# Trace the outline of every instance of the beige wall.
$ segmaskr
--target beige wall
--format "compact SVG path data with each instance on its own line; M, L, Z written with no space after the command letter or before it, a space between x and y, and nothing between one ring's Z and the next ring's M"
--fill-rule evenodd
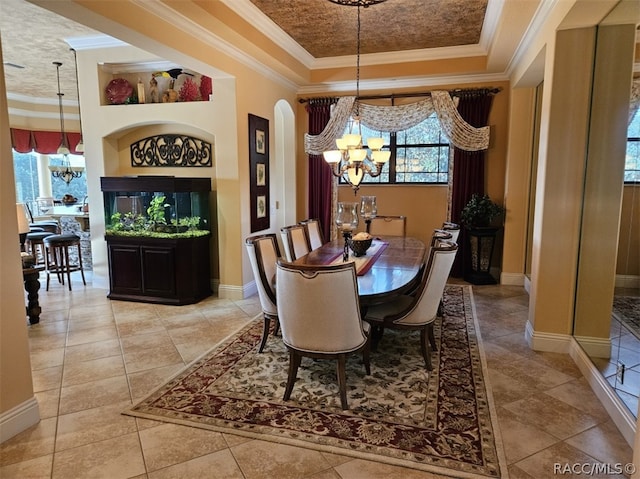
M4 78L4 68L0 65L0 139L2 163L0 169L1 222L3 226L0 232L0 426L0 443L39 421L38 405L34 398L28 340L22 275L15 203L15 183L12 162L8 161L11 157L11 144ZM2 50L0 42L0 60L2 60Z

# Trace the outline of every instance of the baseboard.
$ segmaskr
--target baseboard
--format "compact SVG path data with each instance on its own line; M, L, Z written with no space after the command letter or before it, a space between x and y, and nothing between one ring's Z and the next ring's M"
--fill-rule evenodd
M524 288L527 293L528 294L530 295L531 284L531 280L529 276L524 275L523 281Z
M631 448L634 448L634 443L636 431L636 419L627 408L601 373L595 366L593 362L578 342L574 338L571 343L570 355L578 367L596 395Z
M524 286L525 277L523 273L506 273L504 272L500 274L500 284L503 285Z
M241 300L246 297L244 293L244 288L240 286L228 285L218 284L218 297L222 299Z
M525 338L530 348L536 351L540 351L560 353L569 353L571 346L572 336L568 334L544 333L536 332L530 322L531 321L527 321L525 329Z
M606 338L590 337L574 336L577 342L582 348L584 350L588 357L603 358L607 359L611 357L611 338Z
M640 276L636 275L616 275L615 282L615 287L624 288L636 289L640 289Z
M40 421L39 407L36 399L33 397L17 406L5 412L0 415L0 443L1 443L22 432Z

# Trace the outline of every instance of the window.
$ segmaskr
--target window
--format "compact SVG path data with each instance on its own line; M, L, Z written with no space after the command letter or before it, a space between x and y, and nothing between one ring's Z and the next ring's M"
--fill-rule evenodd
M42 196L40 192L39 177L38 171L39 161L38 154L34 152L26 153L19 153L13 150L13 157L16 191L16 201L33 205L38 197ZM72 180L68 185L61 179L52 177L49 170L46 170L44 178L50 178L52 195L55 198L60 198L66 194L70 194L81 200L87 195L87 187L86 176L84 173L80 178ZM72 166L84 166L84 157L76 155L68 155ZM49 155L49 164L53 166L62 164L62 155Z
M375 178L365 175L362 184L446 184L448 180L448 172L450 149L448 140L441 129L438 118L435 113L422 122L409 129L393 133L374 131L361 124L362 137L364 142L369 137L382 137L385 141L385 148L391 150L391 157L388 163L384 165L381 175ZM339 179L341 183L345 183L343 179ZM349 126L344 133L349 132Z
M640 183L640 108L635 114L633 119L628 129L627 149L626 151L624 179L625 183Z

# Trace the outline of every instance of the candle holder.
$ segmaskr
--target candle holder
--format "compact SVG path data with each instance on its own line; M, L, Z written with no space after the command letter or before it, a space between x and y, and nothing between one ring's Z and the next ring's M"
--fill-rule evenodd
M366 232L370 234L370 226L372 219L376 217L377 213L376 196L362 196L361 200L360 209L360 215L364 218L366 226Z
M358 216L357 214L358 204L356 203L338 202L338 209L336 217L336 225L342 232L344 240L343 260L344 262L348 261L349 255L349 242L352 232L358 226Z

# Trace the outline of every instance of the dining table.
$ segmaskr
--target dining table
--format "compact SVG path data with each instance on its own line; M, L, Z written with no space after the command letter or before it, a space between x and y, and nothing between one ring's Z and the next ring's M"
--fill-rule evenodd
M382 236L373 238L372 244L364 256L356 257L351 250L347 260L355 263L356 267L359 296L361 306L369 306L387 302L399 295L405 294L416 286L420 279L419 275L422 265L426 262L427 248L424 242L414 237L402 236ZM343 262L343 254L345 243L343 237L324 244L318 248L295 260L294 264L315 265L325 265Z

